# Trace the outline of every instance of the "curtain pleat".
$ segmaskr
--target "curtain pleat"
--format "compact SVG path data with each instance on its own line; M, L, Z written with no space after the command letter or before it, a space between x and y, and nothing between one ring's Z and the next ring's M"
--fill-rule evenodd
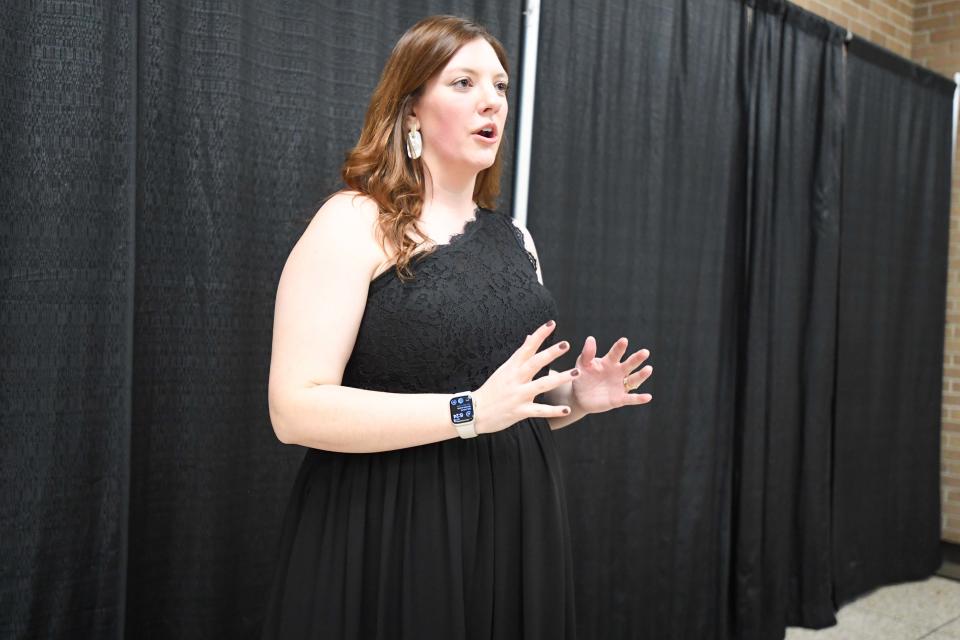
M748 168L739 308L739 342L733 458L734 468L730 594L733 627L739 640L781 637L785 626L824 627L835 625L831 557L832 409L836 339L843 103L843 30L814 15L778 1L756 4L749 41Z
M129 477L131 325L135 139L135 14L130 4L22 3L4 3L0 28L0 302L0 638L117 638L122 632L125 575L126 506Z
M843 147L843 226L840 267L833 502L834 569L838 603L883 585L926 578L941 566L940 435L951 176L952 102L954 83L855 37L847 52L846 132Z

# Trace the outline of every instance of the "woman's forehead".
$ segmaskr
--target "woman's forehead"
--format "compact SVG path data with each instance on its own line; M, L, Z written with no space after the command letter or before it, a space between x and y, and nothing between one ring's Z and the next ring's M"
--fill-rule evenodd
M481 38L470 42L462 46L450 59L444 67L444 72L463 71L470 73L489 73L493 75L501 74L507 75L493 48L487 41Z

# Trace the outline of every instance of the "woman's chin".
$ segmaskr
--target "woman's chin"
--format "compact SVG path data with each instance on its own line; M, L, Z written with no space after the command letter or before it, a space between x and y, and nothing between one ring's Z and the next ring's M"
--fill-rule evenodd
M482 170L490 168L495 163L496 159L496 149L492 149L492 152L485 154L476 159L474 163L478 170Z
M474 172L477 172L488 169L494 165L496 160L496 150L494 149L485 153L475 153L462 156L457 158L453 157L443 158L438 160L438 165L447 169L450 169L458 165Z

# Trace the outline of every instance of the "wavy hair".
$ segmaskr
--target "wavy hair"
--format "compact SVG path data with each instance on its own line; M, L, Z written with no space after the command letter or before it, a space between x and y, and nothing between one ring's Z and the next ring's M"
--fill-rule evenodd
M462 45L482 37L491 45L505 70L509 73L506 51L500 42L482 26L468 19L452 15L434 15L420 20L400 37L386 63L370 101L358 142L348 153L341 170L341 179L352 189L373 199L379 207L378 234L382 247L387 236L398 250L395 268L401 281L414 277L408 266L420 244L407 235L413 228L423 238L418 224L425 194L423 158L411 159L406 155L404 123L413 103L422 93L428 80L441 71ZM502 144L491 167L478 172L473 197L480 207L493 209L500 192ZM420 253L431 253L434 246Z

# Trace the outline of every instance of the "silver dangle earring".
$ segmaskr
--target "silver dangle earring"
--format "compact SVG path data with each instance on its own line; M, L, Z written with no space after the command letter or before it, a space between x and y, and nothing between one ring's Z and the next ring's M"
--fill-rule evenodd
M411 129L407 136L406 149L408 157L415 159L420 158L422 151L422 138L420 132L415 129Z

